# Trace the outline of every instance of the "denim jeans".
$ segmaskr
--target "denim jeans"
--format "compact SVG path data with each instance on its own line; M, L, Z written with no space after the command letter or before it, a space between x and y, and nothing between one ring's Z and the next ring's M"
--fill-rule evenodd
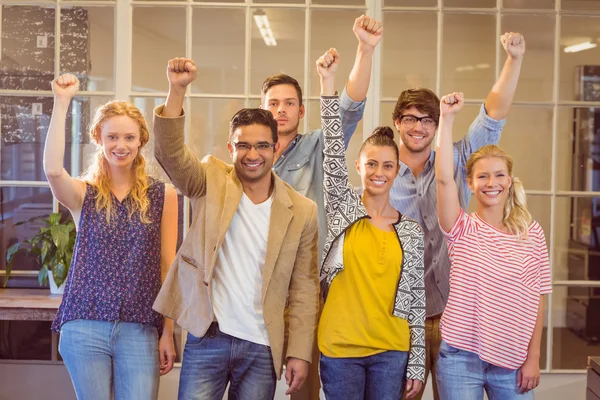
M156 327L148 324L132 323L133 322L85 320L78 319L64 323L60 331L59 351L69 373L78 399L83 400L110 400L113 392L115 400L154 400L158 398L159 374L158 334Z
M487 394L489 400L534 399L533 391L521 393L517 383L517 370L509 369L493 365L480 359L478 355L472 352L461 350L451 346L442 340L440 347L437 370L437 382L441 400L482 400L484 396L484 389Z
M406 372L408 357L408 352L394 351L387 351L372 356L353 358L331 358L322 354L320 359L321 377L324 392L327 400L396 400L401 399L405 384Z
M222 400L228 383L229 385L228 400L268 400L274 398L276 386L276 377L270 347L236 338L219 331L217 322L213 322L203 337L198 338L188 333L187 340L184 351L180 376L178 400Z

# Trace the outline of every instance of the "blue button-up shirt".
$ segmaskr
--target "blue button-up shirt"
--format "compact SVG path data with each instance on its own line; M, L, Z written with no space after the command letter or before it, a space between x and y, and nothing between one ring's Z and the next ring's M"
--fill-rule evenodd
M318 208L319 232L319 254L321 258L327 232L327 225L324 204L323 182L324 178L323 163L323 155L324 143L322 129L317 129L304 134L297 135L287 148L277 160L273 167L278 176L293 187L298 192L314 201ZM345 88L340 97L340 110L345 147L347 147L358 123L362 118L366 101L357 102L348 97Z
M425 233L425 281L427 304L427 316L433 316L443 313L449 294L449 283L450 261L448 255L447 245L440 229L437 214L435 171L434 166L436 152L432 151L423 171L415 178L410 168L401 162L399 172L390 191L390 201L393 207L402 213L412 218L420 223ZM466 180L466 163L471 154L487 144L498 144L505 120L499 121L488 116L482 103L479 114L471 125L466 136L461 140L454 143L454 177L458 188L460 205L463 209L467 210L471 193Z

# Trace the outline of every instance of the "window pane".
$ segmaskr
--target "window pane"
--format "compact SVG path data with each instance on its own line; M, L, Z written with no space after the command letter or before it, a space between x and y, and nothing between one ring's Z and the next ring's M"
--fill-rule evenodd
M526 190L551 190L552 140L552 122L553 112L551 107L513 106L503 131L499 145L514 158L513 175L518 177L522 180Z
M251 2L256 3L267 3L290 4L304 4L305 2L305 0L254 0Z
M515 94L515 101L552 101L553 97L554 36L555 22L555 16L519 15L509 15L502 15L502 32L516 31L522 33L526 41L526 53L523 62L517 90ZM506 53L502 48L501 57L502 64L506 58Z
M382 96L397 98L401 91L409 88L422 87L435 89L436 83L436 71L437 13L414 13L386 12L384 16L385 35L382 45ZM352 62L348 58L344 62Z
M132 50L133 54L132 71L132 83L134 91L167 91L168 83L165 72L168 61L172 58L185 56L186 20L186 9L169 7L133 7L133 29Z
M588 356L600 356L600 348L597 344L600 337L600 328L598 312L599 308L600 288L576 287L554 287L553 292L552 311L553 319L553 356L552 369L586 369Z
M397 131L393 124L392 114L395 106L395 102L380 102L380 110L379 125L387 125L393 128L396 139L398 139L397 135Z
M0 359L17 360L39 360L50 361L52 350L52 340L51 321L0 321ZM49 290L45 289L46 293Z
M600 168L598 162L598 154L597 150L600 143L600 108L581 108L561 107L559 111L557 167L557 186L559 190L586 191L600 191Z
M356 172L355 161L358 157L359 150L363 142L363 123L361 119L351 139L347 151L346 149L347 167L348 167L350 183L356 187L362 186L359 174ZM310 100L308 103L308 116L310 129L321 129L320 106L320 100Z
M114 91L114 9L102 7L73 7L61 9L61 73L72 73L77 75L80 81L80 90L95 91Z
M246 1L244 0L219 0L219 2L226 3L243 3ZM193 1L202 2L215 2L212 0L195 0ZM261 3L264 2L266 1L261 1Z
M321 4L336 5L340 6L344 5L359 6L365 6L365 0L312 0L311 4Z
M43 222L37 221L15 226L19 222L23 222L35 217L49 215L52 211L52 195L49 188L31 187L12 187L0 187L0 197L2 206L0 212L0 232L1 254L5 255L9 247L18 242L30 239L38 233L41 228L46 226ZM13 270L38 271L41 266L34 255L21 252L16 255ZM37 275L30 277L12 277L8 280L7 287L38 287ZM4 255L0 261L0 270L4 270L6 266L6 260Z
M552 9L555 7L554 0L503 0L503 8L522 9Z
M192 55L198 69L197 78L192 84L192 93L244 94L245 58L245 9L193 8L192 37ZM221 35L214 35L224 26L228 26L227 34ZM205 40L210 36L211 40Z
M313 10L311 16L311 38L309 59L311 84L310 91L310 96L319 96L320 92L320 87L318 74L315 69L315 61L331 47L336 48L340 54L340 57L342 61L337 73L336 89L341 92L346 81L353 66L358 42L352 30L355 19L361 15L361 10L348 11L332 10Z
M464 8L462 7L477 8L491 8L496 7L496 0L442 0L444 7L457 7Z
M55 27L55 9L51 8L35 6L2 6L2 57L0 63L0 89L41 90L51 90L50 83L54 77L54 49Z
M496 41L495 22L495 16L491 15L471 14L445 14L444 19L442 78L441 92L445 94L456 91L464 92L467 98L485 98L490 90L495 80L495 74L494 70Z
M383 0L384 6L389 7L437 7L438 0Z
M561 0L561 8L564 10L587 11L596 11L600 10L600 2L593 0Z
M231 158L227 149L227 145L229 138L229 122L235 113L244 107L244 99L203 99L193 98L192 102L189 123L189 127L188 144L191 150L201 159L210 154L226 162L231 163Z
M288 10L276 8L278 9L252 9L253 15L259 15L262 10L268 19L271 31L277 45L269 46L263 37L257 25L256 18L252 19L251 56L250 64L251 94L260 95L263 82L267 77L276 74L283 73L291 76L299 82L300 86L304 88L304 58L305 10Z
M596 68L581 68L581 66L597 65L600 58L600 49L597 45L598 32L597 28L600 24L600 17L572 17L564 16L561 21L560 88L559 94L561 100L583 100L600 101L600 91L597 87L600 76L600 69ZM569 46L580 45L584 46L586 42L597 47L586 49L581 47L578 49ZM578 50L574 52L565 52L569 51Z

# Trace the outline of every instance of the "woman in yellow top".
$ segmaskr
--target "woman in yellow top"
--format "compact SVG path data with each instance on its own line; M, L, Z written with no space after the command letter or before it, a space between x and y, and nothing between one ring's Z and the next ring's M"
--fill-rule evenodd
M380 127L362 144L356 166L364 189L361 197L349 183L339 111L339 99L334 89L334 76L339 63L339 55L335 49L331 49L316 62L321 81L321 110L324 139L324 186L328 231L321 272L322 288L325 304L318 328L318 344L322 354L320 364L323 387L327 399L340 400L360 399L395 400L401 399L406 382L407 398L415 397L424 381L425 355L424 323L425 319L424 258L423 233L418 223L394 210L389 201L389 192L399 169L399 151L390 127Z

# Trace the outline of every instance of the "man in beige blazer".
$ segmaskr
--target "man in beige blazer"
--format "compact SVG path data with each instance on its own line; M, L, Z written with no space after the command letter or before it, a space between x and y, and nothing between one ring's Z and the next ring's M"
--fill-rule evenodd
M175 186L191 200L193 221L154 305L155 310L172 319L189 332L184 352L179 387L179 399L222 399L227 385L230 384L228 399L272 399L285 362L288 393L296 392L305 380L310 362L318 314L318 298L317 209L315 203L296 192L271 171L277 149L277 124L269 111L258 109L242 109L231 119L228 148L233 161L233 166L208 155L201 162L184 144L184 119L183 106L186 87L197 77L193 60L178 58L169 61L167 72L170 87L165 105L157 108L154 117L155 155ZM284 309L289 306L288 345L284 350Z

